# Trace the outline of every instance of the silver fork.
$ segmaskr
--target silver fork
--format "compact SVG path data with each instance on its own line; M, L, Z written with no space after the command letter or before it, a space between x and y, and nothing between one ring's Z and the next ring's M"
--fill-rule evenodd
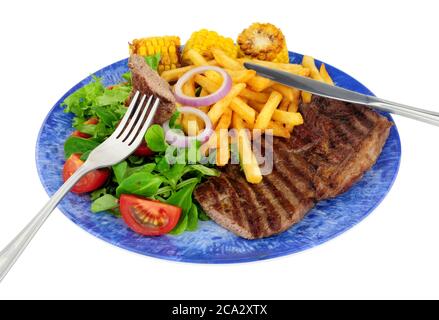
M0 281L3 279L37 232L58 204L64 197L84 175L94 170L110 166L118 163L132 154L141 143L147 129L151 124L159 103L159 99L152 96L148 98L143 94L139 102L139 92L137 91L133 97L132 101L118 127L112 135L89 154L88 158L85 162L58 190L34 218L29 223L0 253Z

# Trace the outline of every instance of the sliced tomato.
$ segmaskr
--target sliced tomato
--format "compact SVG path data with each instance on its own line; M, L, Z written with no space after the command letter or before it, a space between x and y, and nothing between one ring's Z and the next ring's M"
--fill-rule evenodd
M181 208L149 199L133 195L122 194L120 198L120 210L124 221L134 232L148 236L156 236L165 234L171 231L175 227L179 220L181 213Z
M73 187L71 191L75 193L84 193L93 191L99 188L104 185L107 180L109 176L109 171L106 169L99 169L89 173L79 180L77 184ZM80 154L72 154L67 160L64 165L63 172L63 177L64 181L71 177L75 171L84 163L80 158Z
M84 138L90 138L91 136L89 134L83 133L77 130L76 130L72 133L72 137L73 136ZM83 123L88 124L97 124L99 121L99 119L95 117L93 117Z
M153 155L155 153L150 149L149 149L145 141L143 140L141 145L138 147L134 153L134 155L141 157L145 157Z
M86 139L92 137L89 134L83 133L77 130L75 130L72 134L72 136L83 138L85 138Z

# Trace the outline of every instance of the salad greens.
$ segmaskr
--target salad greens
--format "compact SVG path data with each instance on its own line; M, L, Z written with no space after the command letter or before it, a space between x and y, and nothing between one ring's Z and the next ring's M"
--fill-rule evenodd
M198 220L207 220L208 218L198 205L193 200L193 191L205 176L218 176L218 170L199 163L200 143L195 143L184 149L170 148L166 141L163 128L159 125L152 125L145 134L145 141L147 145L155 154L149 157L139 157L133 155L111 168L111 175L104 187L91 193L91 208L92 212L106 211L120 217L118 197L122 194L131 194L146 197L180 207L182 212L178 223L171 233L175 235L186 231L193 231L197 229ZM76 91L64 100L65 112L74 113L73 127L82 133L89 134L89 139L71 135L65 142L64 149L66 159L75 153L81 154L81 159L85 160L90 152L111 135L126 111L125 102L132 91L131 74L127 73L121 77L127 81L109 88L105 87L100 78L93 76L93 81ZM146 57L147 63L156 71L160 60L160 55ZM170 120L170 128L180 128L176 121L180 115L176 111ZM170 157L169 148L172 155L179 154L176 162L169 161ZM91 117L99 120L96 124L86 123Z
M161 54L159 53L154 54L156 55L146 56L145 59L146 63L154 70L157 71L158 69L161 58Z

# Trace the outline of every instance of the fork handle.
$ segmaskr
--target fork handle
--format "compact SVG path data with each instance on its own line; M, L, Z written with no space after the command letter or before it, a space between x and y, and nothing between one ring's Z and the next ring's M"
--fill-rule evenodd
M6 275L37 232L58 204L63 198L85 174L93 170L86 162L63 184L40 211L14 239L0 252L0 282Z

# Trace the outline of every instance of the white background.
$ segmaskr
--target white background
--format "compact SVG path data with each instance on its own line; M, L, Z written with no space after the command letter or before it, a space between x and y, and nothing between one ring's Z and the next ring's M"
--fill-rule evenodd
M33 216L47 199L36 172L34 154L37 133L46 114L63 93L90 73L127 56L127 42L135 37L176 34L185 41L193 30L208 28L234 38L243 28L256 21L275 23L284 31L290 50L312 55L338 67L355 77L379 96L417 106L439 110L438 94L439 52L437 33L439 29L438 8L435 1L337 1L157 1L0 1L0 64L1 120L0 195L2 203L0 213L0 247L4 246ZM334 240L302 253L266 261L232 265L202 265L170 262L142 256L115 247L95 238L74 225L56 210L0 286L0 298L142 298L146 299L237 298L241 299L338 298L439 298L439 213L437 208L439 171L438 128L395 116L400 131L403 153L400 173L392 190L383 202L366 220Z

